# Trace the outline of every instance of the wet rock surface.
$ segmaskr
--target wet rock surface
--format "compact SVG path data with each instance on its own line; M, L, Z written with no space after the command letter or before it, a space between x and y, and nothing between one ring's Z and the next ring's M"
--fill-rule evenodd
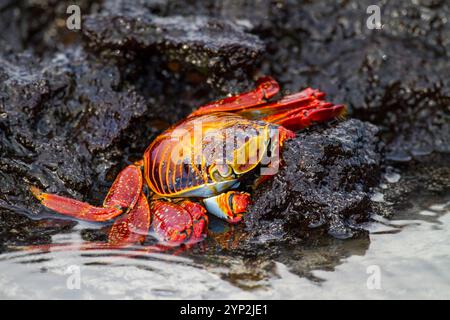
M353 116L376 123L382 131L382 136L387 145L387 157L397 161L407 161L416 156L436 151L449 153L450 144L450 127L449 90L450 68L448 61L450 50L450 26L448 22L450 7L445 1L430 2L424 1L400 1L396 2L380 1L382 29L369 29L366 25L366 10L373 2L365 1L338 3L332 4L320 1L315 1L296 8L294 2L285 2L269 13L269 22L248 17L255 25L256 32L265 36L271 34L267 47L270 58L261 65L265 73L274 75L293 90L307 85L321 87L333 100L346 102L352 110Z
M28 185L33 184L63 192L86 191L91 187L94 175L105 175L108 168L108 157L113 157L113 151L99 153L111 147L129 125L132 119L143 114L147 109L145 102L131 87L118 94L114 89L120 80L117 69L114 65L102 64L81 54L60 53L53 58L41 62L33 61L34 57L27 54L14 56L12 61L9 57L0 59L2 118L0 122L2 141L1 147L2 156L0 163L3 180L0 193L2 202L23 207L23 202L28 196ZM103 163L93 167L92 163L97 155L102 158Z
M244 31L236 25L225 20L215 19L199 16L180 16L160 17L152 15L148 10L135 10L131 13L121 11L108 14L98 14L87 17L84 25L83 32L88 39L91 47L97 49L102 49L110 54L122 54L127 59L133 59L134 55L154 51L160 52L166 59L184 66L191 66L205 74L217 76L230 73L238 69L243 70L250 69L257 61L258 56L263 52L263 42L257 37Z
M366 121L350 120L307 130L286 145L283 155L285 164L276 177L254 192L254 204L245 225L238 228L235 237L245 234L249 249L255 244L314 239L325 233L335 238L366 237L360 226L374 210L391 215L396 209L371 200L372 188L379 182L380 172L397 172L408 180L404 185L388 184L386 199L402 201L425 185L430 192L448 192L450 133L450 67L448 63L450 46L450 7L445 1L379 2L383 28L372 30L366 27L366 10L371 1L331 3L327 1L305 2L260 0L257 4L240 1L207 4L203 1L135 1L79 2L83 15L81 31L69 31L65 26L67 2L49 1L2 1L0 7L0 59L0 240L4 245L52 241L49 235L73 226L53 219L30 195L27 187L32 184L53 192L99 204L118 171L129 162L138 159L149 142L167 126L181 119L201 104L225 95L251 88L257 76L266 74L278 79L283 89L292 92L308 86L317 87L328 94L328 100L349 105L350 116ZM45 227L28 217L40 218ZM92 239L88 231L83 238Z
M380 170L381 159L377 136L377 128L373 125L356 120L349 120L331 127L321 130L317 128L310 132L301 133L297 139L287 142L282 153L284 164L276 176L265 185L258 188L255 193L255 202L246 217L247 227L255 232L263 239L308 238L311 231L321 230L337 238L343 239L353 237L363 232L358 226L358 222L366 221L371 213L370 188L377 184Z
M391 163L385 167L382 179L380 184L375 190L373 197L375 201L374 205L376 208L375 212L387 217L395 217L396 212L417 206L413 203L421 202L426 203L437 197L444 197L450 193L450 166L447 154L434 153L434 154L423 156L418 160L400 164L396 163Z

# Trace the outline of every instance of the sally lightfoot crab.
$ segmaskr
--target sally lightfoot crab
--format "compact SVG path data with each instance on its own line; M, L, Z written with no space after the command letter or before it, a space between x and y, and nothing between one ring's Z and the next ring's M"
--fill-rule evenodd
M210 103L201 107L186 118L168 129L156 138L145 151L142 160L128 166L119 173L103 202L103 207L97 207L81 201L43 192L35 187L31 188L32 193L45 206L61 214L91 221L104 221L116 219L110 230L108 241L110 245L124 245L143 241L151 226L161 240L173 244L192 243L202 239L207 235L208 220L207 211L231 223L236 223L241 220L250 202L249 193L235 191L242 176L259 168L262 174L261 179L274 174L279 164L278 152L284 141L295 136L294 130L304 128L313 123L328 121L345 113L345 107L324 101L325 93L309 88L273 102L267 101L279 92L279 84L271 78L266 77L259 80L254 90ZM151 191L149 199L142 192L145 183Z

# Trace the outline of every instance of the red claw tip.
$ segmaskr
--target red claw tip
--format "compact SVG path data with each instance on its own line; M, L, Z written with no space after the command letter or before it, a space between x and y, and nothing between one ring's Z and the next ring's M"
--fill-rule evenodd
M249 204L251 203L250 195L247 193L234 193L232 196L232 209L234 214L238 214L245 213ZM239 221L243 217L240 217Z

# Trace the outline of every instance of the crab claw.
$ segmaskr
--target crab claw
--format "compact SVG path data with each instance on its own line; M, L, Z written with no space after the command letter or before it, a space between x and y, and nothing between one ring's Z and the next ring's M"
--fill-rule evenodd
M203 201L208 212L213 214L220 218L224 219L230 223L236 223L241 221L246 210L251 201L249 194L245 192L229 191L230 192L223 193L216 196L204 199Z
M206 210L199 204L186 200L179 203L173 203L157 200L152 203L153 219L153 228L157 235L160 239L167 242L171 245L177 245L187 241L194 242L201 240L205 237L207 229L208 221L206 214Z
M199 204L188 200L180 202L180 206L189 212L193 221L193 233L191 237L191 241L196 241L200 240L205 239L208 226L208 217L206 214L206 209Z
M108 242L110 245L123 246L141 242L144 241L149 229L151 219L149 205L145 194L141 192L141 194L136 205L124 216L117 219L111 228L109 234Z

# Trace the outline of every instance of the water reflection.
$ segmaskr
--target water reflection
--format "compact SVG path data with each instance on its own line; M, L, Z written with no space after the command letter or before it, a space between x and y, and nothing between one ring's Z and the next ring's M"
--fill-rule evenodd
M450 259L450 197L417 200L417 204L401 209L392 221L376 215L366 226L371 237L353 240L339 240L322 237L300 246L290 247L283 246L267 248L267 255L263 250L259 255L250 257L227 250L223 252L214 237L209 243L175 255L153 250L145 251L141 246L121 249L110 249L100 248L83 240L83 230L93 225L80 223L68 233L52 235L52 245L26 250L21 249L0 255L0 298L42 298L138 298L142 299L173 298L181 299L230 298L236 299L269 298L450 298L450 277L448 270ZM377 265L381 272L381 289L371 291L367 286L367 267ZM80 289L70 289L69 281L73 275L73 266L78 267L80 275ZM240 240L228 238L222 234L227 243ZM231 237L236 237L240 232L233 232Z

